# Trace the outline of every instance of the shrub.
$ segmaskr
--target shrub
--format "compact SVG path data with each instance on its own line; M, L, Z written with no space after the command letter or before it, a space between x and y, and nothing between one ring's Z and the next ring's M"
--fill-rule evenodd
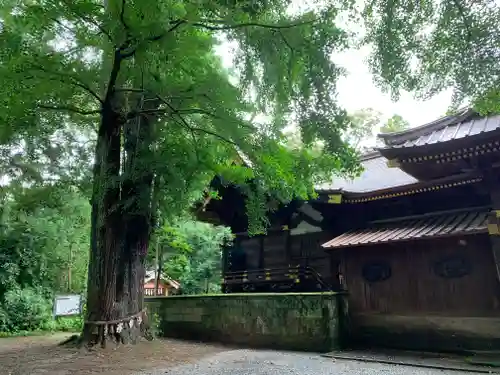
M55 322L55 329L53 329L57 331L68 332L80 332L83 328L83 318L79 316L73 316L71 317L59 317Z
M9 332L30 331L41 329L52 319L52 309L51 302L43 297L39 292L31 288L20 289L16 288L7 292L4 297L3 309L7 319L5 330Z
M5 332L8 330L9 326L9 318L7 314L2 305L0 305L0 332Z

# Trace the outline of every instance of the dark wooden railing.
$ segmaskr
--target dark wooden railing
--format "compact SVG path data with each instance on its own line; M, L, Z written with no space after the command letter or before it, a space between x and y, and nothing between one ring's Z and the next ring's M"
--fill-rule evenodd
M223 291L226 293L243 292L300 292L329 291L333 290L332 286L324 280L318 272L309 266L294 266L296 267L277 268L250 270L233 272L229 272L224 275L223 284Z

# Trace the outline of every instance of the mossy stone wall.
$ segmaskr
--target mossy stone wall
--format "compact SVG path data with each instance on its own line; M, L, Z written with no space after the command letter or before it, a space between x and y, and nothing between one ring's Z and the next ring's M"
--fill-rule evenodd
M246 346L305 351L326 352L338 348L340 343L339 314L338 302L340 296L335 293L277 293L273 294L231 294L192 296L146 297L146 303L150 312L155 315L159 325L159 334L164 337L190 339L234 344Z

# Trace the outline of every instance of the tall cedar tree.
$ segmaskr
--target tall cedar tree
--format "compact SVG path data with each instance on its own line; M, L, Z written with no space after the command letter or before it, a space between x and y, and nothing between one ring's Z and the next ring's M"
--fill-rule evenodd
M335 84L342 71L330 59L332 53L348 48L349 35L335 25L336 14L350 3L333 5L311 1L309 10L291 10L291 2L284 0L106 0L1 0L0 67L0 97L2 101L0 140L2 145L18 145L23 153L32 140L46 140L58 131L71 128L76 135L95 132L95 160L93 170L91 243L86 323L82 337L84 343L105 343L110 336L122 341L135 340L140 328L129 318L142 310L144 259L158 208L173 217L198 199L210 179L216 174L243 186L249 181L258 181L247 193L251 232L260 231L265 225L265 198L268 192L282 201L314 196L313 183L336 172L354 173L357 169L355 152L341 142L341 133L350 125L346 115L335 103ZM290 120L299 125L305 145L324 140L323 154L319 157L305 149L291 151L283 146L282 129ZM214 53L222 37L235 47L235 71L231 78ZM267 115L269 122L261 126L250 121L258 112ZM236 151L247 156L245 165L234 165Z

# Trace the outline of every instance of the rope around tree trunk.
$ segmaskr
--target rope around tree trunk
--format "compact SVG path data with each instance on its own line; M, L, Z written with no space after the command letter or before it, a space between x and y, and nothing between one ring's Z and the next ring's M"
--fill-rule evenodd
M123 318L117 320L105 321L85 321L84 324L95 325L97 326L102 325L112 325L121 323L132 320L132 319L136 319L140 317L144 314L146 314L146 307L139 312L133 315Z

